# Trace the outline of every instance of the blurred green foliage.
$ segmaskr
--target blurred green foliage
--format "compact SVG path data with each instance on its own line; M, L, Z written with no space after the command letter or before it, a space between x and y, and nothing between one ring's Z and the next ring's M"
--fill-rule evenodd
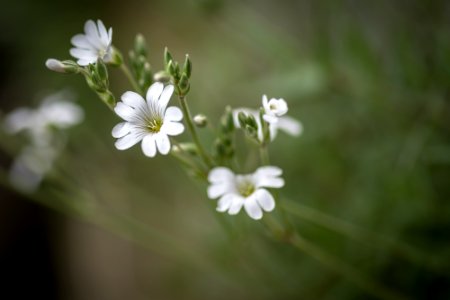
M147 299L368 299L366 292L306 254L267 238L263 225L241 214L236 217L215 213L213 201L207 199L205 186L189 178L171 157L145 158L138 147L122 152L115 150L110 130L118 121L85 85L82 78L58 75L45 70L44 63L47 57L69 58L70 37L81 31L86 19L99 18L114 29L113 44L125 53L131 48L136 33L143 33L150 46L149 59L154 69L163 69L163 47L168 46L180 62L188 52L193 63L189 101L192 112L206 114L212 124L218 121L226 105L256 107L260 105L261 95L286 98L290 115L302 121L305 134L296 139L280 134L270 149L272 163L283 168L287 186L279 193L281 200L290 199L379 234L403 241L438 261L438 268L428 268L426 264L410 261L392 247L369 247L373 243L368 236L368 246L294 216L289 218L303 236L388 287L414 299L446 299L450 298L450 212L450 78L450 3L443 1L228 1L205 0L177 1L75 2L21 0L2 5L0 21L0 44L2 66L1 107L3 114L20 105L32 105L45 91L68 87L76 92L86 114L86 121L72 132L69 146L37 196L50 206L99 225L139 243L133 248L133 273L137 291ZM113 92L119 95L130 88L120 72L112 69L110 79ZM239 158L248 172L255 168L257 151L246 153L238 149ZM205 129L200 132L209 149L213 148L211 135ZM128 226L125 234L119 222Z

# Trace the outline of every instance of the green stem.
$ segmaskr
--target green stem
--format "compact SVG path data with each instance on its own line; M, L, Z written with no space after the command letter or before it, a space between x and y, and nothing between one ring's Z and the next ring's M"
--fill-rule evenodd
M441 264L433 260L410 246L403 243L402 242L357 226L304 205L290 201L286 201L282 203L282 207L283 207L292 214L311 222L328 229L358 241L364 244L375 248L390 247L394 249L400 254L411 261L418 263L434 270L438 270L442 268Z
M199 152L199 154L202 158L204 162L208 167L208 168L212 168L213 165L210 159L207 155L204 149L201 144L199 139L194 125L187 105L185 96L183 95L179 95L179 99L182 109L185 121L187 123L188 129L190 132L194 142L196 145Z
M262 145L261 145L259 149L260 153L260 156L262 165L270 165L270 161L268 152L267 147L268 146Z
M144 91L142 91L140 87L137 83L128 67L125 63L121 63L120 68L129 81L133 87L139 94L144 95Z

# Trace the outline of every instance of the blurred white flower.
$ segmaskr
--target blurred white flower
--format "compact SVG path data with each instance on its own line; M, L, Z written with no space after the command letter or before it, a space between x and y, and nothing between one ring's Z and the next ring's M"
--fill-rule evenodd
M175 136L181 134L184 130L184 125L180 122L184 116L178 107L173 106L166 108L174 90L174 86L170 85L164 86L162 83L156 82L148 89L145 100L139 94L129 91L124 93L121 98L122 102L118 102L114 110L125 122L120 123L115 126L112 131L112 136L118 139L115 144L116 148L120 150L128 149L142 140L142 150L145 155L150 157L154 157L158 150L161 154L165 155L169 153L171 146L170 141L168 136Z
M65 99L69 97L63 91L46 97L38 108L34 109L28 108L19 108L7 115L4 124L5 130L11 134L15 134L21 131L26 131L35 145L48 145L52 135L51 128L66 129L81 122L84 116L83 110L77 105Z
M262 100L264 111L263 119L267 122L270 123L274 123L278 122L279 118L280 117L287 113L288 109L286 101L283 99L277 99L273 98L269 100L268 99L266 95L263 95Z
M70 54L74 57L78 59L77 63L82 66L96 63L98 58L100 58L106 62L110 62L112 59L112 27L107 31L102 21L98 19L97 24L91 20L87 20L84 26L85 34L77 34L71 39L71 43L76 47L70 49Z
M15 159L10 170L9 176L11 183L17 188L26 192L32 192L37 188L45 175L51 168L55 159L64 146L65 142L64 136L56 133L54 129L62 130L77 124L83 120L83 112L81 108L70 101L66 100L69 96L64 92L60 92L46 97L38 108L34 109L28 108L19 108L7 115L4 121L4 127L7 132L14 134L21 132L26 132L30 140L30 144L25 147Z
M301 122L291 117L285 115L278 118L277 122L268 123L269 127L270 135L271 140L274 140L279 129L293 136L298 136L302 133L303 129ZM236 128L241 128L238 118L239 111L249 115L253 115L256 121L258 129L257 132L258 140L263 142L263 135L260 117L259 116L259 112L256 110L248 108L238 108L233 110L233 116L234 124Z
M257 169L254 173L245 175L235 174L229 169L225 167L216 167L209 172L208 179L210 185L207 192L210 199L220 198L218 202L217 211L222 212L228 211L229 215L235 215L241 210L242 206L250 217L256 220L261 219L263 215L263 210L270 213L275 207L275 202L273 197L266 188L280 188L284 186L284 180L279 177L283 172L280 168L273 166L265 166Z

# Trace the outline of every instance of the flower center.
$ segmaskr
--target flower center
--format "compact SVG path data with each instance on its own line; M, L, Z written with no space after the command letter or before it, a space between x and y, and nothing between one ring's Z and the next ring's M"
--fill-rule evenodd
M269 104L271 105L269 106L271 110L276 110L277 109L277 105L272 103L273 104Z
M155 133L159 132L162 126L163 122L164 121L160 118L155 118L157 119L149 120L148 122L146 128L147 126L147 130L153 133Z
M249 180L245 179L243 180L238 182L237 188L239 193L243 196L246 197L250 196L255 191L255 187L253 183Z

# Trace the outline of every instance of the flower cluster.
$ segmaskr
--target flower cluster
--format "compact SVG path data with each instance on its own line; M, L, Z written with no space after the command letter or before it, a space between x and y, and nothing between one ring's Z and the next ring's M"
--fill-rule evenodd
M142 152L149 157L155 157L158 152L163 155L171 153L189 169L190 173L205 180L209 185L207 194L210 199L218 199L217 211L233 215L238 214L242 207L252 219L257 220L263 218L263 211L270 212L275 208L275 200L269 189L284 187L281 168L274 166L261 166L252 174L237 174L228 167L236 154L233 136L237 130L242 130L264 150L270 142L274 140L279 129L297 137L302 131L301 123L286 115L289 107L284 99L269 98L264 94L260 109L240 108L227 108L220 121L213 147L214 151L209 152L203 146L197 133L198 128L208 128L209 121L203 113L191 118L186 97L190 90L190 80L192 73L192 62L187 54L183 64L177 62L166 47L164 54L164 69L153 74L147 55L148 51L144 39L141 35L137 35L129 58L131 70L124 62L119 51L112 46L112 28L106 29L102 21L87 20L84 27L84 34L75 35L71 41L75 48L70 49L70 53L78 61L49 59L46 63L47 67L55 72L82 74L90 87L123 121L112 128L112 136L116 138L115 147L120 150L126 150L141 142ZM118 102L109 88L108 65L119 66L134 88L124 93ZM185 125L192 138L192 143L178 143L173 137L184 133ZM179 97L180 108L168 105L173 93Z

